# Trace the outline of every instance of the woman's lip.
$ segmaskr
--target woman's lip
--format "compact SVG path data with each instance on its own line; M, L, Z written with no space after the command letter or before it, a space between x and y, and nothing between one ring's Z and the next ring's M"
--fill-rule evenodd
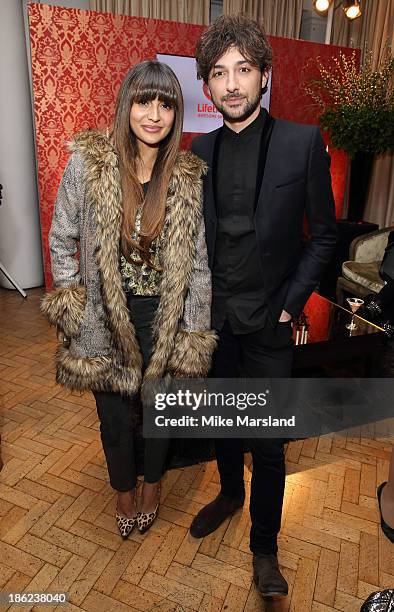
M162 129L160 127L156 126L150 126L145 125L141 126L147 131L152 132L158 132Z

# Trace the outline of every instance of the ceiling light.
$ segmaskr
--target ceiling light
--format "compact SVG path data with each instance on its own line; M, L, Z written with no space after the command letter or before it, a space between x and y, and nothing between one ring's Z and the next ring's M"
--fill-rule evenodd
M343 3L343 8L346 16L349 20L353 20L361 16L360 1L361 0L344 0Z
M332 0L313 0L313 6L317 13L323 13L327 12L330 7L331 3L332 5Z

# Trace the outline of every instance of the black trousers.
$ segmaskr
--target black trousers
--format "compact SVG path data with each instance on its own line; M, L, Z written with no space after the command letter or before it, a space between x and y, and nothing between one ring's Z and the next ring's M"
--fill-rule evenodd
M141 450L141 442L143 447L144 478L146 482L155 483L162 477L169 444L169 439L141 439L140 432L135 415L142 412L139 394L127 397L118 393L104 392L94 392L100 425L100 431L103 448L106 459L111 486L118 491L124 492L132 490L135 486L137 481L137 455ZM143 359L143 369L145 369L153 350L152 323L159 301L159 297L136 296L128 294L128 305L135 328Z
M254 439L215 439L215 446L222 493L227 496L240 497L244 496L244 450L245 444L250 451L253 459L253 468L251 484L250 509L251 520L250 545L251 552L277 553L277 538L280 528L285 481L284 439L256 438ZM280 323L274 328L268 323L259 331L241 335L234 335L227 320L219 334L218 347L214 355L211 377L219 378L235 378L290 377L293 355L292 323Z

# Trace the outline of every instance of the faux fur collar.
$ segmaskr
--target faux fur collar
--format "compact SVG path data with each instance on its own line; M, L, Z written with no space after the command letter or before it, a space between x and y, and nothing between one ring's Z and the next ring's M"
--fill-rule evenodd
M114 345L121 354L124 363L132 369L141 368L141 356L133 325L130 321L125 294L122 287L122 279L119 269L119 252L122 218L122 198L118 156L108 138L98 132L90 131L79 134L70 145L71 151L81 154L84 160L85 178L88 199L93 206L96 225L95 245L97 262L101 279L102 294L108 316L108 324L113 336ZM154 322L155 348L144 378L162 377L169 355L173 349L175 336L183 311L185 297L193 269L197 234L202 218L202 176L206 171L206 164L190 151L180 151L170 181L167 201L168 217L167 239L163 251L163 270L160 291L161 298Z
M69 144L69 148L71 152L80 152L84 157L88 156L97 163L98 168L107 165L118 168L119 163L117 154L109 138L97 131L90 130L76 134L74 138ZM169 187L171 191L176 188L180 181L194 181L199 179L207 171L207 167L206 163L190 151L183 150L178 152L178 157L171 178Z

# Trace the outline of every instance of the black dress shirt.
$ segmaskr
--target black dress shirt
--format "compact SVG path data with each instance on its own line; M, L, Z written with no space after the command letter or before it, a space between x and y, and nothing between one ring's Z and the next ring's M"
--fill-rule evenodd
M263 284L259 254L253 219L262 179L263 137L267 114L263 108L256 119L238 134L224 125L219 133L214 158L214 177L215 197L218 221L215 254L212 272L213 295L212 326L219 331L227 317L234 333L239 334L250 333L262 328L265 324L267 316L266 297Z

